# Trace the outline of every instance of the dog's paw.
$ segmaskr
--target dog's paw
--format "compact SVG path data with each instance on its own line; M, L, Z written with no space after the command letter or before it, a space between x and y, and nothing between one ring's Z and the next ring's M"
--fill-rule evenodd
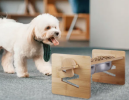
M8 66L4 68L4 72L11 74L14 74L15 72L15 70L13 66Z
M52 73L52 68L50 67L48 68L46 68L44 72L45 75L50 76Z
M43 66L43 68L39 70L40 72L48 76L50 76L52 74L52 70L51 66Z
M24 73L17 73L17 76L21 78L25 78L29 77L29 76L28 72Z

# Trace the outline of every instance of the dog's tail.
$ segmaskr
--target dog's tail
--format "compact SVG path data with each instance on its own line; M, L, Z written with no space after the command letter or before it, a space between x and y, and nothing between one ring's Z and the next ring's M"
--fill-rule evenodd
M0 24L10 22L17 22L15 20L11 19L4 18L0 18Z

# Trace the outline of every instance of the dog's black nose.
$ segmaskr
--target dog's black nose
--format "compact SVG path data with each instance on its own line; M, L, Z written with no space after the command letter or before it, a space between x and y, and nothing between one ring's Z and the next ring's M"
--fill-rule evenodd
M55 32L55 35L58 36L59 34L59 32Z

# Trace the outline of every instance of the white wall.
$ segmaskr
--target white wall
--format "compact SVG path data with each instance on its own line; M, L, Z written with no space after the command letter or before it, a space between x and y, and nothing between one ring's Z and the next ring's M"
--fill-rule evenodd
M90 46L93 47L106 47L118 49L129 49L129 0L91 0L90 5L90 23Z

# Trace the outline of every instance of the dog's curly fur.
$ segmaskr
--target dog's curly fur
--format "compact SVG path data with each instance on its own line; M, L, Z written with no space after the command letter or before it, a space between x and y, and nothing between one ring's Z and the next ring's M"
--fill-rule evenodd
M53 16L49 14L42 14L33 19L29 24L25 24L19 23L11 19L5 19L7 18L1 19L0 20L0 49L4 49L4 53L2 59L2 64L4 72L9 73L15 73L16 70L16 72L18 77L29 77L29 76L26 65L26 60L27 58L31 58L33 59L38 70L43 73L48 75L52 73L51 70L51 66L49 62L45 62L43 58L43 45L39 42L35 41L35 39L44 43L51 45L53 44L50 40L49 42L49 38L54 37L54 38L58 38L62 35L61 34L59 27L59 22L56 17ZM13 60L14 62L14 67L13 64ZM54 34L57 33L59 34ZM15 65L15 70L14 68Z

